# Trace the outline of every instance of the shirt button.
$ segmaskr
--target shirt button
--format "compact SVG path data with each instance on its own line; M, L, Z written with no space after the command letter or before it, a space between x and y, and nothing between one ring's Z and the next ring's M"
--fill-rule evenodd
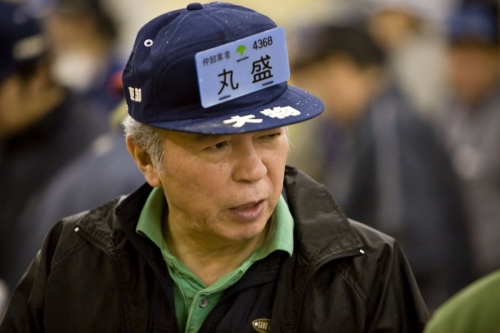
M208 305L208 300L206 298L202 298L199 302L199 307L204 308Z

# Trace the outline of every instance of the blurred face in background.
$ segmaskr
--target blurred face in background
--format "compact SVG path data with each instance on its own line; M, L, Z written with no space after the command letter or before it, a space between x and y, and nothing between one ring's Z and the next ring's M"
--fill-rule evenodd
M17 74L12 74L0 83L0 137L7 137L17 133L25 128L35 121L40 117L37 106L33 103L33 96L41 93L40 84L36 78L23 79Z
M70 14L55 12L47 17L45 26L48 34L51 40L54 59L53 68L53 74L56 80L65 86L81 93L85 92L90 89L95 80L105 73L112 41L107 38L106 35L99 31L97 24L97 18L92 12L74 13Z
M7 136L19 128L23 127L25 122L24 115L22 111L23 95L23 85L20 79L17 75L11 75L0 83L0 137Z
M473 106L479 104L483 99L487 98L492 89L498 84L500 68L500 55L497 47L470 42L472 43L460 43L452 45L449 52L449 78L451 87L454 93L460 102L468 106Z
M54 84L50 74L50 66L47 58L38 61L31 70L26 71L22 71L12 74L0 82L0 137L7 137L12 136L24 130L50 112L55 106L61 102L65 95L65 90Z
M370 17L368 24L369 32L382 47L387 48L392 48L400 44L409 36L415 33L418 28L418 24L416 19L408 8L408 10L402 9L397 9L381 11Z
M361 68L351 59L347 56L341 55L333 55L321 61L308 65L294 74L295 84L319 97L324 102L325 106L324 117L329 117L332 121L346 125L354 124L360 119L366 110L371 100L378 91L381 85L382 73L382 69L376 66L370 66L365 68Z

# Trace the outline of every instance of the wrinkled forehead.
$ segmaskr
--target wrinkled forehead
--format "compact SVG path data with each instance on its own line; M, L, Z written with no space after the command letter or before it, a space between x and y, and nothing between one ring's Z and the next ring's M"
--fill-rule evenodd
M214 144L220 141L230 140L247 139L252 140L259 137L278 133L282 133L288 137L288 128L285 126L258 131L232 134L213 134L193 133L169 130L163 130L162 138L165 143L165 149L168 150L168 146L172 145L184 148L192 148L209 144Z
M261 135L265 135L269 133L281 131L288 135L288 126L282 126L258 131L240 133L222 134L215 134L195 133L179 131L162 129L162 137L167 140L170 140L176 142L201 142L203 141L226 137L228 138L247 137L257 137Z

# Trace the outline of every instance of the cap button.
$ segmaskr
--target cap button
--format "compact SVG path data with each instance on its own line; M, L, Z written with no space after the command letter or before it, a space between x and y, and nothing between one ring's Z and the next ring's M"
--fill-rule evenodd
M187 10L191 11L195 10L199 10L203 8L202 4L198 3L191 3L187 6Z

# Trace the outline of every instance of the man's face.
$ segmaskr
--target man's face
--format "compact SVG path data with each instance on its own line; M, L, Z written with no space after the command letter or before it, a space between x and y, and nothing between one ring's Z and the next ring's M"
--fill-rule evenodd
M56 103L54 91L48 88L46 81L41 74L42 71L38 71L28 78L23 78L18 74L12 74L0 83L0 137L7 137L12 136L28 127L39 119L51 109L47 105Z
M288 141L285 127L270 130L234 135L204 135L167 131L165 138L163 170L158 174L166 196L169 208L168 223L176 224L189 233L201 235L206 239L227 242L251 240L261 234L279 199L283 184L284 171L288 150Z
M362 116L381 83L381 70L374 66L364 69L360 68L348 56L338 55L333 55L324 60L309 66L296 76L298 86L312 93L320 98L325 103L325 111L322 117L328 117L337 123L348 124L356 123Z
M450 83L456 95L463 103L471 105L479 103L485 98L498 82L500 66L500 62L498 49L494 47L471 43L461 43L452 46L449 53L449 71Z
M16 75L11 75L0 83L0 136L7 136L15 132L19 129L25 126L26 120L25 121L26 116L24 110L24 103L23 103L25 96L23 98L23 85L20 78Z
M418 21L409 8L395 8L393 9L389 9L376 13L369 18L369 30L372 36L385 48L393 48L415 33L418 28Z

